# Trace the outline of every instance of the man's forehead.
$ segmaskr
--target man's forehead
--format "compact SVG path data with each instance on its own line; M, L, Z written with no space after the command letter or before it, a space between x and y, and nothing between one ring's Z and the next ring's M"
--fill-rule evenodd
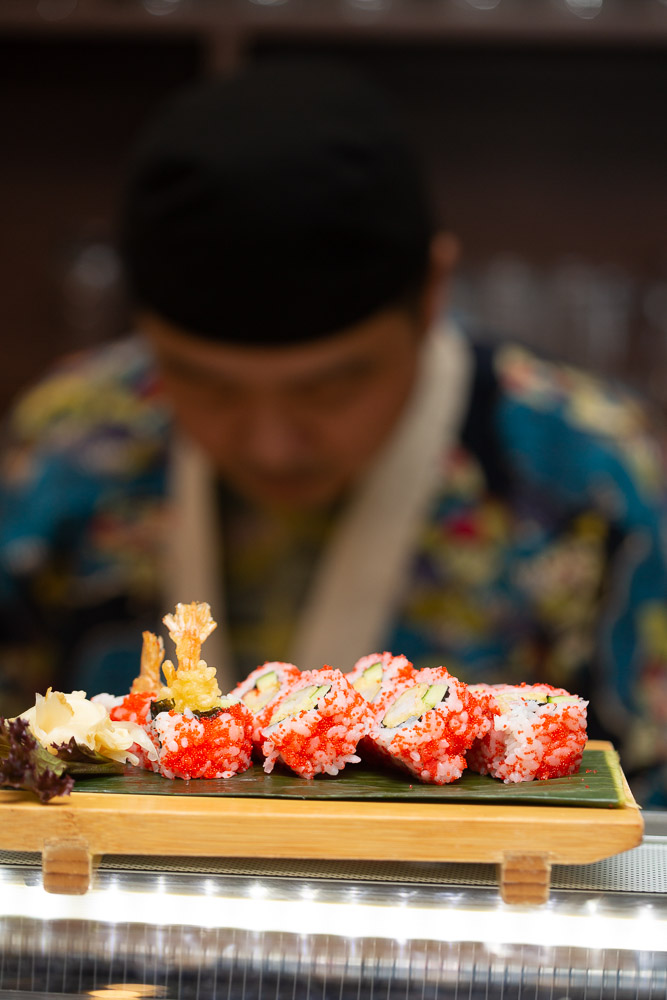
M218 381L271 381L297 384L336 376L385 358L396 343L407 334L407 319L387 313L328 338L288 347L246 347L204 340L176 329L160 318L150 315L140 317L140 326L148 336L160 362L176 371Z

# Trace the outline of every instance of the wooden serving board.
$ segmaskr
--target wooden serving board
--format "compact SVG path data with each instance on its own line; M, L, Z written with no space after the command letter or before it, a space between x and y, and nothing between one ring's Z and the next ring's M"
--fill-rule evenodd
M590 808L578 806L481 804L450 801L361 801L223 796L103 794L82 791L41 805L29 792L0 791L0 850L41 852L46 891L77 893L88 891L93 857L104 854L140 854L150 856L312 858L498 863L500 888L506 902L544 902L548 896L551 864L592 863L640 844L643 831L642 816L619 769L625 795L621 808ZM612 750L609 744L590 742L590 749Z

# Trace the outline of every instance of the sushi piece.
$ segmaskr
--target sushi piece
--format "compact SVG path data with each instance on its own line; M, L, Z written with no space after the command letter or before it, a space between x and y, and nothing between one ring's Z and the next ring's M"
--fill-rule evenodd
M221 704L208 715L197 716L189 710L179 713L172 710L159 713L152 722L152 730L157 740L159 757L159 773L168 778L200 779L205 778L229 778L246 770L251 764L253 725L252 713L243 705L224 698Z
M228 778L250 767L254 726L252 714L245 705L221 696L214 667L209 667L201 657L201 646L216 626L207 603L177 604L175 615L166 615L163 620L176 647L178 669L167 659L161 667L168 684L159 691L151 709L154 716L150 730L158 742L158 772L169 778Z
M288 692L274 703L267 723L261 730L262 750L265 757L264 768L267 773L271 772L276 762L280 761L304 778L310 779L321 773L336 775L349 763L357 763L361 760L356 751L359 740L375 731L375 718L371 708L340 671L326 667L320 670L304 671Z
M268 661L250 673L228 696L234 700L242 702L253 714L255 723L254 730L254 742L259 745L262 727L268 723L273 703L288 691L293 683L301 676L301 672L294 664L277 661Z
M156 751L155 761L148 753L137 752L141 765L168 778L228 778L247 769L251 762L254 721L251 711L233 698L222 698L214 667L209 667L201 657L202 644L216 626L207 604L177 605L175 613L163 619L176 646L177 669L169 659L162 662L164 653L162 641L151 633L144 633L140 676L133 683L130 693L110 711L112 719L136 721L149 736ZM164 674L166 685L160 683L160 669Z
M587 702L563 689L546 685L489 685L479 684L470 687L491 722L491 729L475 743L467 755L470 769L482 774L489 774L508 783L560 777L574 773L579 769L586 740L586 716Z
M396 692L378 723L375 735L364 742L363 749L369 756L409 772L423 782L442 784L450 783L461 776L466 766L465 754L477 739L490 729L491 724L482 707L469 691L467 686L454 677L443 667L414 670L412 677L397 684Z
M370 704L376 716L384 714L389 703L395 695L397 685L404 680L409 680L414 673L414 667L404 655L395 656L388 651L381 654L374 653L363 657L358 660L351 671L345 675L352 685Z

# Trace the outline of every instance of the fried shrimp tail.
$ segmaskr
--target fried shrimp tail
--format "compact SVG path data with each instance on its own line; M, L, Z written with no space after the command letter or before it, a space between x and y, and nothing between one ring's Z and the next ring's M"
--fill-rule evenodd
M160 676L160 670L164 656L164 646L162 638L149 631L144 631L139 675L133 682L131 689L131 694L156 692L161 685Z
M175 613L166 615L163 620L176 647L176 653L179 669L188 670L196 669L200 661L202 644L218 625L212 618L209 605L205 603L198 603L194 602L190 604L177 604Z
M170 660L165 660L161 666L168 685L159 693L159 700L169 699L178 713L188 708L194 711L207 712L221 704L221 694L216 678L216 671L201 658L201 648L204 641L216 627L216 622L212 619L209 605L205 603L177 604L174 614L166 615L163 620L176 647L177 670Z

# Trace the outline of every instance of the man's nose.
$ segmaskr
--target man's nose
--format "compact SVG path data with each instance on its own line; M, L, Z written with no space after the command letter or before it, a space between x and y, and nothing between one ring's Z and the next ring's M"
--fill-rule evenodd
M308 450L306 434L286 409L278 406L263 406L255 409L245 417L242 441L248 459L265 469L279 470L303 460Z

